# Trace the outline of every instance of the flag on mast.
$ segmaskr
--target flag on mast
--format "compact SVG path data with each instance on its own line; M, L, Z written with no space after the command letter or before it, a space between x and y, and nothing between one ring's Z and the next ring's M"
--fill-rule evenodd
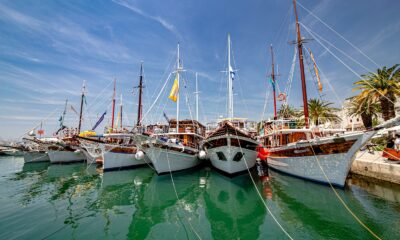
M312 54L311 49L309 49L311 60L312 58L313 64L313 65L316 77L317 77L318 86L319 92L322 92L323 88L322 84L320 80L320 77L318 69L316 63L313 53Z
M71 104L70 106L71 110L76 114L79 116L79 114L76 110Z
M168 98L175 102L177 101L179 89L178 81L177 76L174 81L174 83L172 87Z
M233 81L235 77L235 71L231 68L233 67L229 66L229 74L232 76L230 76Z
M106 114L106 111L105 111L93 127L92 130L93 131L97 128L99 124L103 121Z

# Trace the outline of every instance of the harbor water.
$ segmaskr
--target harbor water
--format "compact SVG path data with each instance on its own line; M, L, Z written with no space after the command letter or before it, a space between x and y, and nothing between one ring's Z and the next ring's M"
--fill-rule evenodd
M374 239L370 232L363 228L346 209L329 186L321 185L273 172L269 182L262 182L253 172L254 183L248 173L230 179L207 167L188 171L158 176L149 166L130 170L100 173L95 166L88 166L84 163L61 165L51 165L47 163L38 163L24 164L22 157L0 157L0 239L289 239L274 220L273 215L285 231L294 239ZM400 190L398 186L370 182L363 179L352 179L346 189L336 189L340 197L364 224L382 239L398 239L400 235Z

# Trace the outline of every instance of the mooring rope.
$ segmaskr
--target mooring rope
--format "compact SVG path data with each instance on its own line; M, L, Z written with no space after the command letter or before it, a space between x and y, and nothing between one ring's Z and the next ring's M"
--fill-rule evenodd
M186 218L187 222L188 222L191 229L195 234L198 239L202 239L195 229L194 228L191 223L188 217L187 216L185 209L182 205L182 203L178 195L175 184L173 177L173 176L170 164L169 157L169 153L167 148L166 150L167 153L166 153L168 164L170 176L174 191L179 204L181 207ZM179 213L178 216L179 218ZM185 230L186 232L186 227Z
M271 216L275 222L286 235L289 239L293 240L293 238L285 229L279 222L267 205L258 188L248 166L246 158L241 146L239 136L238 138L236 127L234 127L236 133L236 137L238 141L239 147L242 154L243 159L245 163L248 173L253 184L255 189L256 189L258 195L265 207L268 212Z
M371 235L377 239L381 240L381 238L371 229L355 214L345 202L341 196L338 193L332 184L321 165L319 160L316 154L315 153L310 141L307 141L313 153L314 158L315 158L318 165L322 172L324 177L327 181L331 189L332 189L336 196L348 212L355 218L357 222L367 230Z

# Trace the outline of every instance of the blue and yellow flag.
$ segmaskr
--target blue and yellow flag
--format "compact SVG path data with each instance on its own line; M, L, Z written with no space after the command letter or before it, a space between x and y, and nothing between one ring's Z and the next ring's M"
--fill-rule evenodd
M178 97L179 87L178 80L179 79L175 78L174 83L172 87L168 98L175 102L177 101Z

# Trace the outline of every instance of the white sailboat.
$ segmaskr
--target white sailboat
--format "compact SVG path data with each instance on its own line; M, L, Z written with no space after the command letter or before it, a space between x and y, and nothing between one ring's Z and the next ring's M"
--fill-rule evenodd
M261 138L264 145L269 148L269 155L267 159L269 167L287 174L313 181L337 186L344 187L348 173L358 150L370 140L377 130L360 131L356 132L346 133L344 129L324 129L317 126L310 128L309 123L307 91L305 77L303 59L303 39L301 36L296 7L296 0L293 1L296 20L297 36L297 44L302 85L303 100L305 127L299 128L296 125L296 119L282 119L266 121L264 124L264 134ZM386 127L397 123L399 118L381 124L379 128Z
M177 49L176 77L173 88L170 95L170 98L177 102L177 110L176 119L169 121L169 132L154 134L149 137L139 136L137 138L141 148L150 159L157 173L159 174L188 169L196 166L200 164L200 159L198 158L199 148L199 142L204 139L205 127L197 121L193 120L179 120L179 104L180 100L179 93L179 85L180 73L182 69L180 62L179 49L179 43Z
M77 132L71 131L68 130L66 134L61 140L61 141L57 146L53 146L48 148L48 153L51 163L64 163L81 162L85 160L85 156L79 146L79 141L76 140L75 135L78 135L80 133L82 120L83 107L83 103L85 95L85 81L83 84L82 91L80 108L79 123ZM65 117L67 106L67 100L65 106L65 107L61 121L60 130L62 130L66 127L63 124Z
M204 146L213 166L219 170L229 175L237 174L253 167L256 162L257 153L256 148L258 144L256 140L246 129L246 119L234 118L233 103L233 81L234 72L231 66L231 46L230 35L228 35L228 66L227 70L228 82L228 118L222 120L218 123L218 127L208 135L205 141Z

